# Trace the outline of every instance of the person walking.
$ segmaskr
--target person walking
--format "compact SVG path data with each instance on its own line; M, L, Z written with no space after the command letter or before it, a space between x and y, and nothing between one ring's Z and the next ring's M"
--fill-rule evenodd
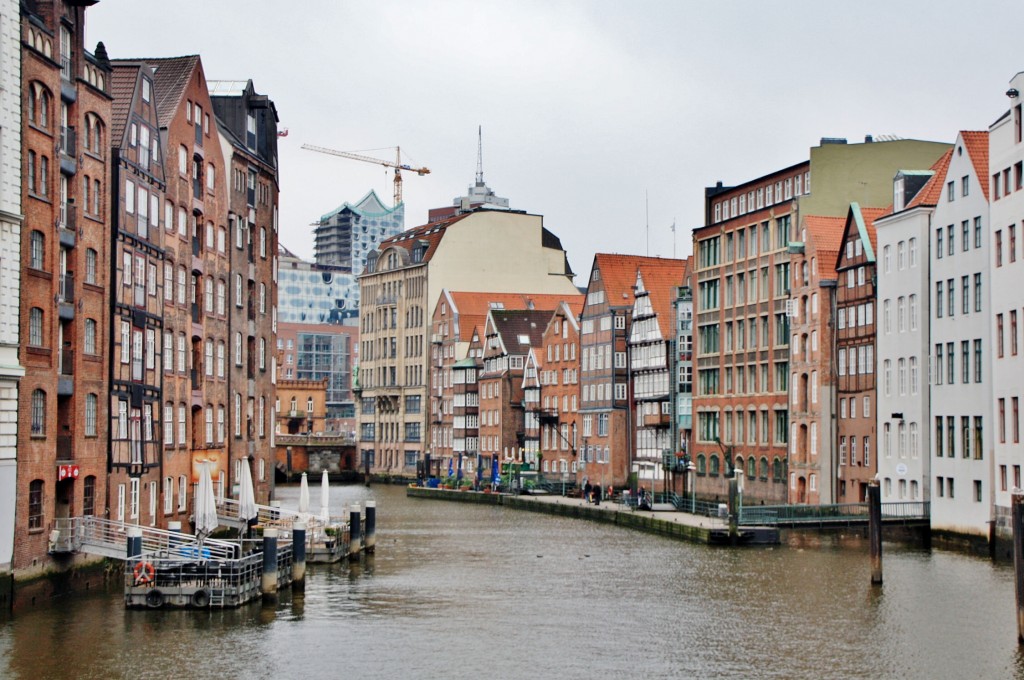
M584 487L583 488L584 494L584 498L585 502L589 503L591 499L591 495L592 489L589 479L585 479Z

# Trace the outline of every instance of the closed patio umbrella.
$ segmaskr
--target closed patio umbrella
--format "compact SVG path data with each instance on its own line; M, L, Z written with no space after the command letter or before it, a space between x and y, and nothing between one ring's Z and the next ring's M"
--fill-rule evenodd
M258 512L255 501L254 487L250 468L247 460L243 460L241 467L241 475L239 491L239 495L238 518L247 522L254 519L258 516Z
M200 474L194 504L194 518L196 535L201 538L208 536L220 526L216 508L216 500L213 487L212 474L212 463L203 460L200 464Z
M322 472L321 487L321 507L320 512L322 521L326 524L329 520L329 482L327 469Z
M301 513L308 513L309 509L309 490L308 486L307 473L303 472L301 476L299 501L298 506L298 511Z

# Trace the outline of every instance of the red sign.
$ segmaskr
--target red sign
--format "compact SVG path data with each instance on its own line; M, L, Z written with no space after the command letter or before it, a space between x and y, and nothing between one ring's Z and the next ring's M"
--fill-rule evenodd
M79 466L77 465L58 465L58 481L62 481L67 479L71 479L73 480L78 478L80 473Z

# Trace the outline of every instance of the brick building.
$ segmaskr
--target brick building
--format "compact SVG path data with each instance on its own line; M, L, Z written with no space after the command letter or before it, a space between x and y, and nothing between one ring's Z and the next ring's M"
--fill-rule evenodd
M356 427L353 387L354 382L353 367L358 363L359 335L359 326L321 323L297 323L279 322L276 335L278 380L327 380L325 431L354 436Z
M835 436L835 378L833 374L832 331L833 318L832 307L836 282L835 268L845 223L844 218L807 215L803 221L801 243L791 243L791 302L787 311L791 330L790 423L789 473L793 481L789 485L788 502L792 504L832 504L835 497L832 481L835 477L836 461L833 457Z
M148 65L138 62L114 62L110 82L114 99L110 133L111 155L111 311L107 347L110 365L109 485L116 492L112 505L115 519L156 527L163 514L173 510L174 478L161 479L164 439L161 430L163 359L163 312L166 296L173 292L173 285L165 289L165 258L161 220L165 203L164 151L161 144L153 72ZM161 485L165 506L160 507Z
M277 110L269 96L255 92L252 81L210 81L208 85L224 163L215 167L220 174L215 183L224 186L226 214L217 213L216 248L219 263L226 250L228 266L226 287L216 278L217 314L223 310L222 296L231 291L225 334L214 336L218 380L222 374L222 365L227 362L227 396L217 403L218 435L223 427L222 403L226 402L231 427L226 439L228 484L235 496L242 465L249 465L257 503L267 503L272 495L274 454L275 334L277 330L278 200Z
M17 21L11 20L0 23L0 59L5 64L0 73L0 128L5 131L0 140L0 261L4 262L4 276L0 278L0 578L4 578L11 570L16 520L15 514L17 494L17 456L18 383L24 372L18 354L19 328L19 305L21 282L22 192L21 106L22 98L21 59L22 25ZM13 18L18 16L18 1L4 0L0 4L0 15ZM0 594L0 609L9 601L6 594ZM34 30L31 35L40 41L48 39Z
M21 22L23 183L21 196L24 219L21 260L20 354L26 371L20 385L18 427L18 490L13 567L20 578L77 563L48 555L48 533L59 519L81 514L105 515L107 503L107 395L109 391L105 336L108 328L110 217L109 203L111 96L109 92L110 69L102 43L92 55L84 46L85 2L41 1L22 5Z
M876 340L876 305L877 273L875 252L877 247L874 220L889 211L885 209L862 208L856 203L851 203L836 263L837 282L835 305L836 388L838 403L837 434L838 438L837 503L866 502L866 485L875 478L877 470L877 411L875 346Z
M441 294L433 310L431 323L430 390L430 453L435 466L447 467L449 458L463 456L474 464L479 453L477 404L466 404L467 390L475 390L475 374L482 366L482 357L470 357L469 347L474 335L482 336L487 315L490 310L555 310L562 301L581 302L583 295L540 294L451 291L445 289Z
M198 462L209 459L214 465L213 475L216 493L223 496L228 488L227 430L228 388L227 364L229 259L227 248L227 171L200 57L194 56L144 60L153 68L166 182L163 225L164 231L164 444L163 476L172 478L173 496L163 520L189 522L191 486L198 481ZM167 300L167 291L173 274L173 295Z
M575 305L563 302L551 313L543 331L541 343L528 357L524 376L525 448L528 459L537 458L541 478L575 482L580 450L579 409L579 324L577 315L584 296L579 296L579 300Z

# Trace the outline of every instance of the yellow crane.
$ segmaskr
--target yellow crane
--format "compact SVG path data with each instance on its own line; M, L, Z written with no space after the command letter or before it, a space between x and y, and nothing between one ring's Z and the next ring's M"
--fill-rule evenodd
M394 204L396 208L402 201L402 178L401 171L406 170L422 176L430 173L429 169L425 167L416 168L401 162L400 147L395 147L396 153L396 158L394 162L354 153L336 150L308 144L302 144L302 149L380 165L394 169Z

